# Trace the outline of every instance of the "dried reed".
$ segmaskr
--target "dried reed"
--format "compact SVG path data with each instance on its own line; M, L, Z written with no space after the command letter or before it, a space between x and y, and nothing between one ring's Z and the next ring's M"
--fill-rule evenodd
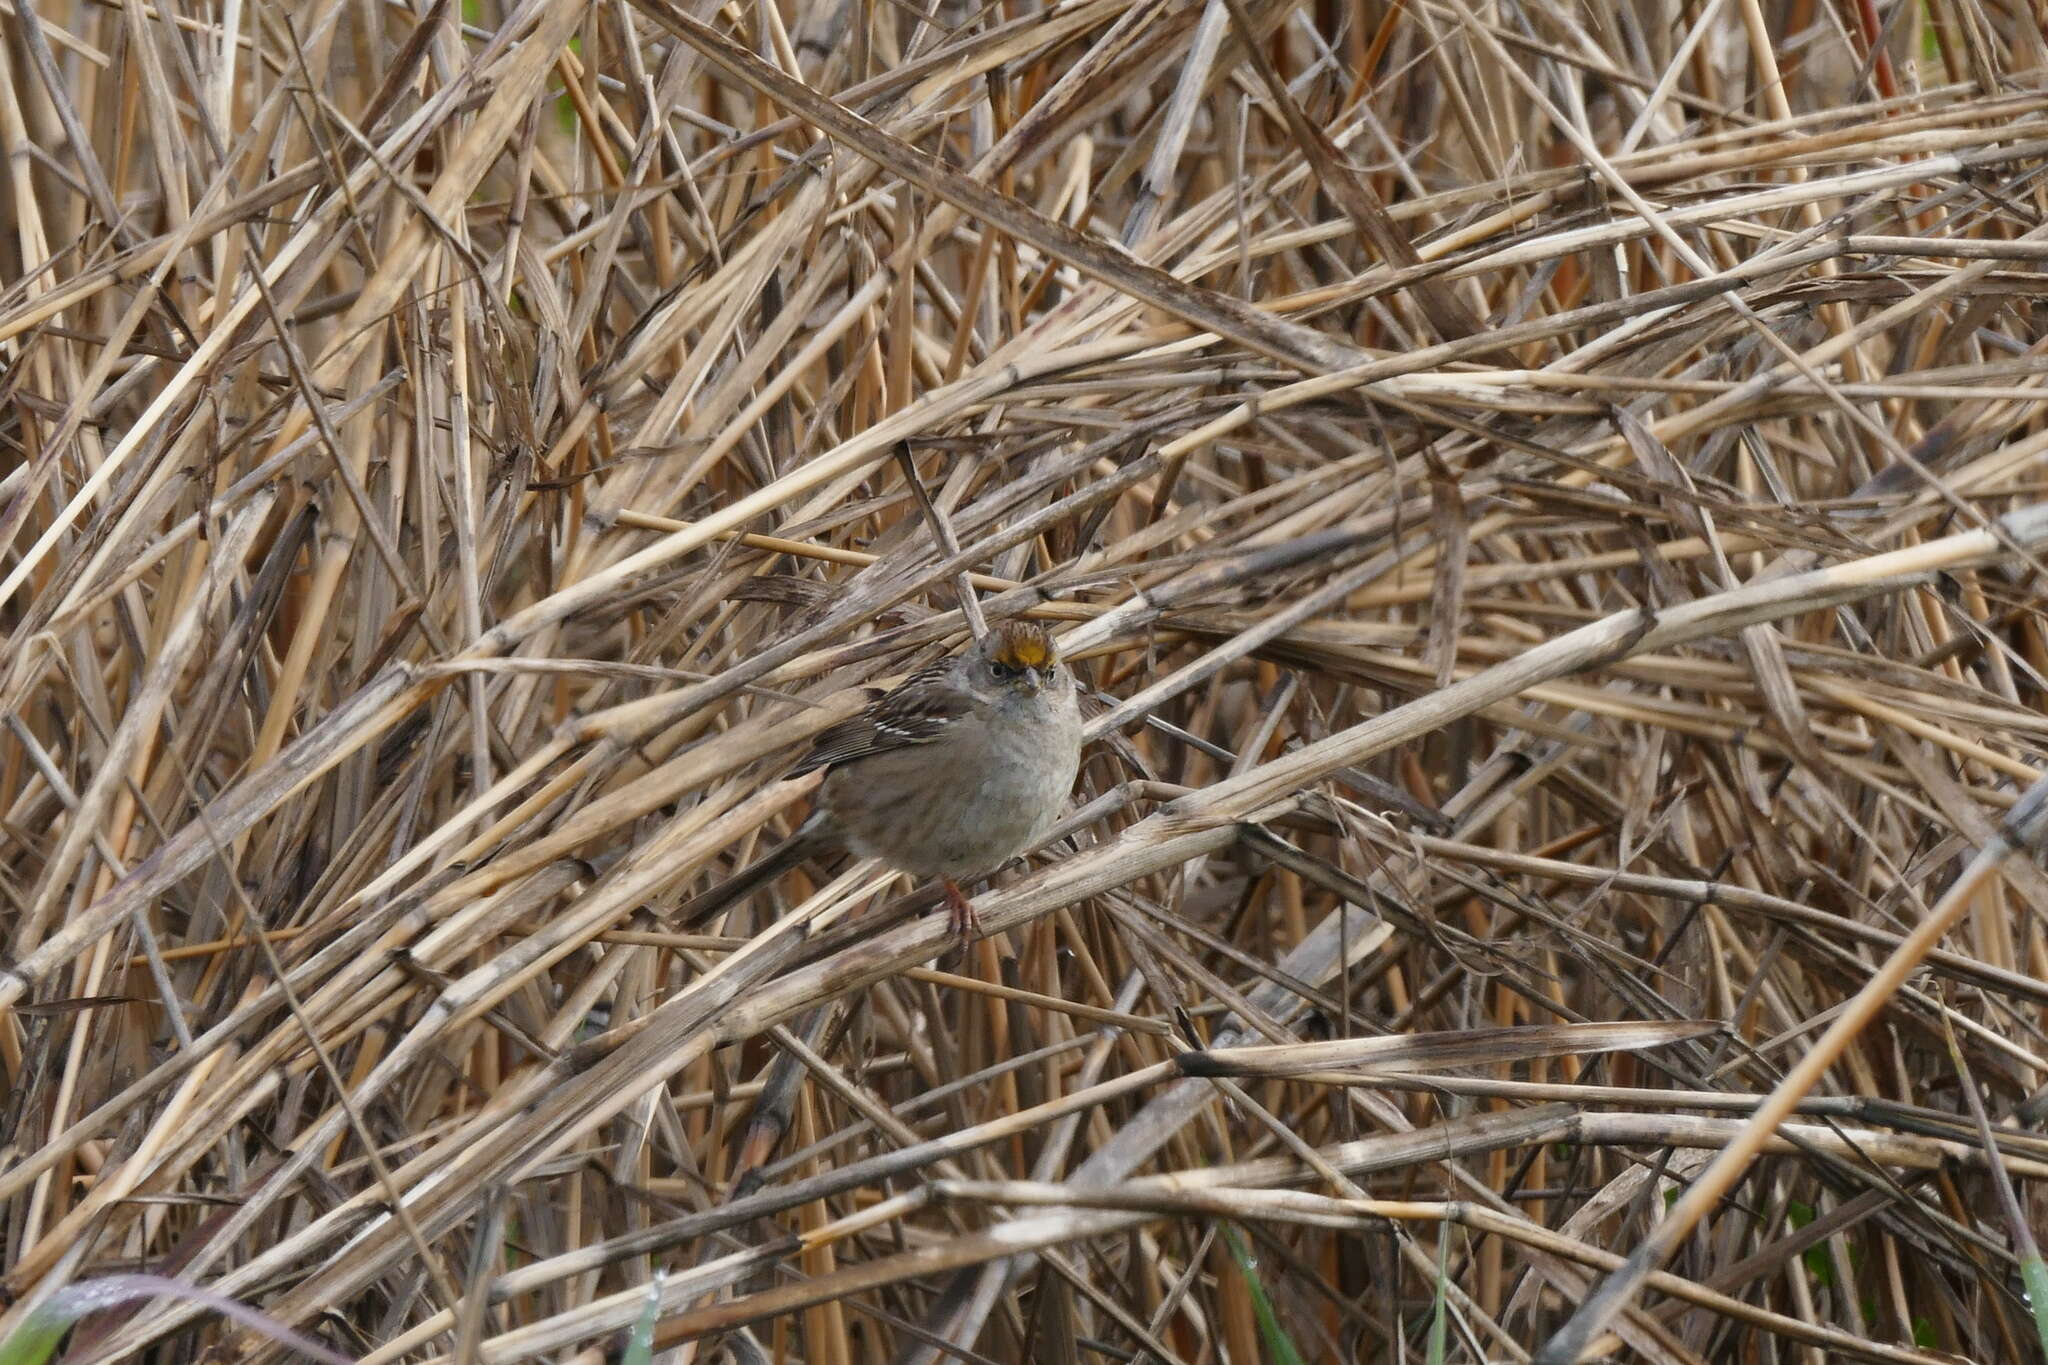
M2048 255L2048 53L2034 11L2013 5L1137 1L707 5L671 0L269 4L0 0L0 1070L0 1342L67 1285L147 1271L212 1294L132 1298L80 1321L65 1360L279 1358L289 1345L213 1308L230 1297L366 1363L602 1361L655 1292L665 1359L1250 1361L1448 1359L2026 1361L2043 1351L2021 1286L2048 1180L2048 880L2038 863L2048 720L2048 422L2038 278ZM889 679L1018 613L1052 622L1097 693L1075 817L979 898L987 938L951 959L944 919L871 866L813 868L699 933L661 916L800 820L809 783L778 780L804 741Z

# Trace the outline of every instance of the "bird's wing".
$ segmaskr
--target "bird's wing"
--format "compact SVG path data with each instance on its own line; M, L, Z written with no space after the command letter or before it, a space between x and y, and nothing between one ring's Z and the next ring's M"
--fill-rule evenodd
M973 708L968 695L946 684L951 662L943 659L919 671L855 715L820 732L804 759L787 775L794 776L884 752L933 742Z

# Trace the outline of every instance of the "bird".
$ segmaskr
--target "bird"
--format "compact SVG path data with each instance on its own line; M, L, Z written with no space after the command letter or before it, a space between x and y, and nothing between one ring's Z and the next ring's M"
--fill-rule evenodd
M686 930L744 899L808 858L836 851L877 858L894 869L942 886L953 933L963 943L979 931L975 912L960 883L983 877L1029 847L1051 829L1071 792L1080 765L1082 722L1076 683L1047 630L1033 622L1000 622L966 649L918 671L850 718L824 729L788 777L826 770L814 809L797 830L757 861L677 909L671 920Z

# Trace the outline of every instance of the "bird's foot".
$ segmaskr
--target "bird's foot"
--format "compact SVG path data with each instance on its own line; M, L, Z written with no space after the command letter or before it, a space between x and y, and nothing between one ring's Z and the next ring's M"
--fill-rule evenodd
M952 933L964 950L967 944L980 935L980 923L973 905L956 882L950 878L942 878L945 904L949 912L949 922Z

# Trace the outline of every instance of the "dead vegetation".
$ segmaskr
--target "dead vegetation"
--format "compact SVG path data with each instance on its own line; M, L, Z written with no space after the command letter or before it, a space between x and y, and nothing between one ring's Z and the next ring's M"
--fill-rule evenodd
M2048 688L2040 303L2048 97L2037 15L2022 5L1173 0L693 5L671 0L273 4L0 0L0 1067L0 1341L62 1285L146 1270L249 1304L364 1361L599 1361L657 1293L657 1349L803 1361L1899 1361L2039 1359L2021 1272L2048 1167L2048 882L2034 858ZM699 934L661 915L801 819L808 783L777 781L806 739L880 684L967 638L961 597L1054 622L1099 695L1076 813L1044 855L979 898L988 940L948 958L944 918L863 867L819 867ZM64 1359L279 1357L285 1346L171 1294L86 1317Z

